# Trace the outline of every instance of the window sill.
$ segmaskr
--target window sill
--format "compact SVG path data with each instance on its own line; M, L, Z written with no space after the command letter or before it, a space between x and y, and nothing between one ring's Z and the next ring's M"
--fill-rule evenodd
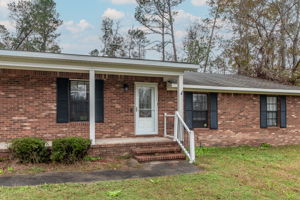
M267 127L267 129L274 130L278 130L282 128L278 127Z
M209 128L194 128L191 130L196 130L194 129L201 130L212 130Z

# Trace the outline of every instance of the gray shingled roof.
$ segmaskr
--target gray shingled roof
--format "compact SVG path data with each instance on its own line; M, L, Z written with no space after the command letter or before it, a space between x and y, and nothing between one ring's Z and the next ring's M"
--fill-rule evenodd
M198 72L186 72L184 75L184 84L191 85L207 86L224 87L233 87L250 88L271 89L297 90L300 90L300 87L281 84L276 82L261 79L257 78L253 78L241 75L231 74L225 74L227 75L221 74L200 73Z

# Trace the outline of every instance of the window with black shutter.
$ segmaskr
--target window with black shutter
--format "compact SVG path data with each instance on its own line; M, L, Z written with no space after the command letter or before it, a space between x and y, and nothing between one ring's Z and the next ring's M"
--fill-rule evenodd
M70 121L88 121L89 119L89 83L88 81L76 80L71 80L70 83Z
M79 122L82 121L89 121L89 81L83 80L70 80L67 78L57 78L57 123ZM104 122L104 80L95 80L95 122Z
M207 128L208 126L208 104L207 106L208 101L207 94L200 94L194 93L193 96L193 106L192 119L193 127L196 128Z
M284 96L271 96L261 95L260 98L260 118L261 128L273 127L277 127L279 126L282 128L286 128L286 97Z
M277 126L278 124L278 110L277 97L273 97L269 96L267 98L267 125L268 127Z
M189 92L185 92L184 104L185 112L184 117L185 115L185 121L188 127L192 129L195 128L206 128L217 129L218 120L217 117L217 94L215 93L206 94L200 93Z

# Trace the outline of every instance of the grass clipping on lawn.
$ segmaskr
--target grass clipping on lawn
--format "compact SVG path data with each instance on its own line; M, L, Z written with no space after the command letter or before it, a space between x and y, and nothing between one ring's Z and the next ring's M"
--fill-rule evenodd
M139 179L120 181L110 181L87 184L71 184L49 185L26 187L13 187L15 188L4 187L0 188L0 199L14 200L21 199L57 199L61 200L68 199L81 199L85 200L94 199L167 199L234 199L300 199L300 146L272 147L265 146L261 147L238 147L216 148L197 148L197 165L205 170L199 173L166 177Z

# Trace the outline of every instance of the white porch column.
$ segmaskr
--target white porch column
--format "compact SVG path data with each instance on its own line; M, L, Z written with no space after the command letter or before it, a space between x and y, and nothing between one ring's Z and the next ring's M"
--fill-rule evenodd
M177 109L181 117L184 119L184 105L183 94L184 96L183 87L183 75L179 75L178 77L177 84ZM178 130L179 128L178 134L179 132L178 136L178 139L182 141L183 141L183 127L181 123L179 123L179 125Z
M178 76L177 87L178 85L177 90L177 109L179 113L181 116L182 117L183 117L184 111L183 105L184 107L183 100L183 75L180 75Z
M95 145L95 70L90 70L89 73L89 122L90 126L89 130L90 140L92 141L92 145Z

